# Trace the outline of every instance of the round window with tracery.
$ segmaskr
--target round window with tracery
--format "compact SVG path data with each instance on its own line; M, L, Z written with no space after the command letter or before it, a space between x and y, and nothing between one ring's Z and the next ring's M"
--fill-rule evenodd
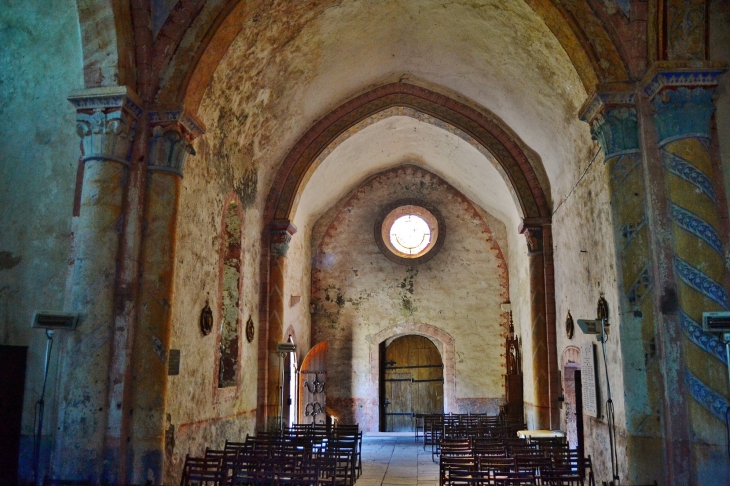
M375 231L376 241L386 257L398 263L409 264L420 263L433 257L443 241L443 224L440 220L440 214L432 207L427 207L423 202L411 200L402 200L390 205L383 210L376 224Z
M397 218L392 224L389 231L389 236L392 246L401 253L411 257L419 255L422 251L428 247L431 241L431 231L427 222L421 217L415 214L407 214Z

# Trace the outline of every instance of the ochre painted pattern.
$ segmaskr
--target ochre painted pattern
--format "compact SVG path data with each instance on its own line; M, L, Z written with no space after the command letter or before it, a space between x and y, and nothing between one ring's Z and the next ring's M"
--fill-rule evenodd
M713 181L713 173L710 156L705 141L698 138L685 138L668 143L662 147L662 154L670 214L672 205L679 207L714 228L715 233L719 235L719 213L717 204L708 192L699 188L696 184L669 170L669 163L680 159ZM726 273L724 258L711 243L681 226L673 217L672 228L672 241L675 260L681 259L719 285L724 282ZM692 342L685 333L683 340L685 352L686 365L690 372L715 392L727 398L727 372L725 366L713 356ZM722 305L704 293L697 290L675 272L680 308L690 317L697 322L701 322L703 312L724 310ZM696 404L690 406L693 430L703 435L708 434L707 425L710 417L717 418Z
M614 228L621 292L624 296L621 302L621 326L640 326L643 352L645 359L645 384L647 390L646 402L632 402L632 409L627 411L627 429L640 435L657 437L661 437L661 424L651 412L661 405L659 384L661 379L658 359L654 359L653 343L655 339L654 320L654 309L651 288L650 258L645 209L645 189L640 152L610 157L606 162L608 170ZM643 283L642 278L648 271L649 277L648 282Z

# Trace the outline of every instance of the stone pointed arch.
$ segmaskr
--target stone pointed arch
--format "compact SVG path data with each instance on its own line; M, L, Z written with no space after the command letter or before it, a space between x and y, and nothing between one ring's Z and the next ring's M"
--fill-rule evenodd
M478 110L444 95L419 86L405 83L391 83L371 90L339 106L310 128L291 150L280 167L268 197L263 221L281 220L292 220L296 199L302 185L306 183L308 171L319 155L341 134L362 120L382 111L395 107L410 108L433 117L466 133L494 156L508 178L508 182L517 198L524 220L549 218L551 212L545 192L540 184L536 173L526 155L518 144L503 128Z

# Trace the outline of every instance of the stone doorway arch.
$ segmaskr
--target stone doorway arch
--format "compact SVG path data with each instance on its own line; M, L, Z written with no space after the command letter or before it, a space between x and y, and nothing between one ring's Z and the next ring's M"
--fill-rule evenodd
M457 411L455 395L455 342L453 337L448 333L434 326L423 323L401 323L382 330L370 338L369 358L370 362L370 389L373 396L377 396L379 388L380 361L379 350L380 344L392 338L408 335L418 335L430 339L440 351L444 368L443 373L444 413ZM380 419L378 410L374 423L378 424Z

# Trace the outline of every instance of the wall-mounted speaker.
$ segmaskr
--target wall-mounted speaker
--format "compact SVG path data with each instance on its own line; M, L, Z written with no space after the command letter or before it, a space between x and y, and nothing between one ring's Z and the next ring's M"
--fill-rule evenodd
M55 330L74 330L77 325L79 317L79 313L67 313L47 311L41 311L39 310L34 313L31 327L34 328L50 329Z

